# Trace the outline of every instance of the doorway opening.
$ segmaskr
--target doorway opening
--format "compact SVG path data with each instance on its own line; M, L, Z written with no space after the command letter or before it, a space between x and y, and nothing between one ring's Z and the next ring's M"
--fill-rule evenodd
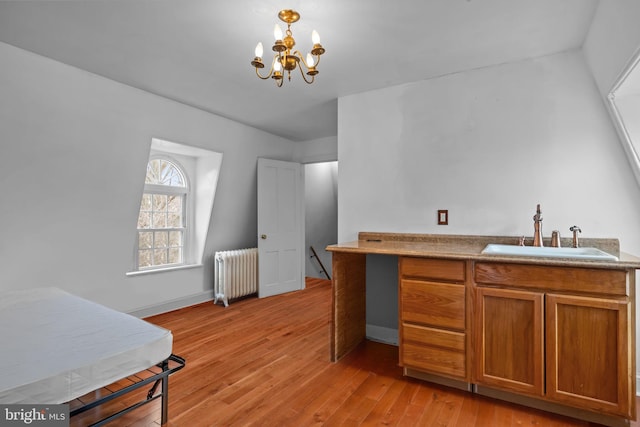
M311 163L304 165L305 196L305 245L307 253L305 265L305 277L327 279L332 275L331 264L331 254L325 250L326 246L337 243L338 227L337 219L338 215L338 161ZM312 251L312 246L315 251L316 257Z

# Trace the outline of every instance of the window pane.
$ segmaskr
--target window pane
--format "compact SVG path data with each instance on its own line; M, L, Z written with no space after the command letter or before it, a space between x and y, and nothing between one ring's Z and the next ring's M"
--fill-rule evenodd
M148 249L152 247L152 233L150 232L139 232L139 240L138 245L139 249Z
M159 194L154 194L153 196L152 194L153 204L153 210L156 211L166 211L167 205L167 195Z
M180 231L171 231L169 234L169 246L172 247L182 246L182 232Z
M173 163L167 160L161 159L154 159L149 162L147 166L147 172L145 180L145 183L184 187L186 186L186 182L182 173L178 167Z
M152 265L151 254L152 254L151 250L141 250L139 251L138 252L138 260L139 266L140 268L147 267L151 266Z
M151 210L151 194L143 194L142 200L141 203L141 210Z
M181 248L170 248L169 251L169 258L168 263L173 264L182 262Z
M160 231L158 232L154 232L154 247L157 248L166 248L168 244L168 232L164 231Z
M154 265L158 265L167 264L167 250L165 249L154 249L153 254L154 260L153 258L153 263Z
M152 184L157 183L159 174L160 162L156 160L153 160L148 162L147 167L147 171L145 181L145 183L150 183Z
M140 212L138 220L137 228L140 229L150 228L151 223L150 219L152 215L148 212Z
M168 205L168 211L171 212L181 212L182 210L182 196L176 195L171 195L173 196L169 196Z
M153 219L152 224L153 222L153 228L165 228L166 226L166 222L167 218L165 213L155 212L153 214Z
M179 214L170 213L169 215L168 213L168 221L167 226L173 228L178 228L182 227L181 215Z

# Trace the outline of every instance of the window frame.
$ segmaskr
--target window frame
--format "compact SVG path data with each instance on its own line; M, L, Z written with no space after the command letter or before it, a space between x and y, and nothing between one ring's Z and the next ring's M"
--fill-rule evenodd
M205 258L210 256L204 251L212 228L213 209L223 161L223 153L218 151L177 142L169 141L152 137L148 155L144 164L145 172L141 174L141 180L135 185L140 187L140 192L136 194L137 200L132 201L135 205L135 216L136 226L142 201L143 190L146 180L146 168L148 161L160 157L165 158L179 165L185 175L189 193L187 200L187 212L185 218L188 230L187 239L184 251L184 265L168 265L163 268L157 268L141 270L137 270L137 226L131 230L131 248L129 268L125 275L132 278L144 276L150 274L159 274L195 268L202 268L205 264Z
M640 187L640 141L635 140L629 132L625 123L625 114L620 109L617 104L617 99L628 96L639 96L640 93L633 92L629 92L626 88L625 82L633 78L638 79L640 72L640 49L638 49L625 66L622 71L614 82L606 97L606 104L621 143L637 183ZM631 77L633 73L634 77Z
M173 227L140 229L136 226L136 236L134 246L134 271L139 272L148 272L179 268L190 265L190 250L192 226L191 216L193 211L193 205L190 180L187 170L182 163L172 156L164 154L157 153L149 156L147 165L155 160L162 160L170 163L179 171L183 178L185 186L181 187L169 185L155 184L150 184L146 182L146 167L145 170L145 180L142 194L140 200L140 205L145 194L178 195L182 195L182 228L177 228ZM182 230L182 259L180 263L172 263L162 264L140 267L139 250L139 244L140 234L142 230L151 232L160 231L165 231ZM137 215L139 220L140 208ZM155 247L156 246L152 246L152 251Z

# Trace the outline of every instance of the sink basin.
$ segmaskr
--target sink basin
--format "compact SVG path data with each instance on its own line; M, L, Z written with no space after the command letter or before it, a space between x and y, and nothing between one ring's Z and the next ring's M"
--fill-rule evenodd
M497 244L489 244L483 249L482 254L487 254L511 256L543 257L562 258L571 258L595 260L605 260L618 261L617 257L599 249L590 247L576 248L537 247L529 246L524 246Z

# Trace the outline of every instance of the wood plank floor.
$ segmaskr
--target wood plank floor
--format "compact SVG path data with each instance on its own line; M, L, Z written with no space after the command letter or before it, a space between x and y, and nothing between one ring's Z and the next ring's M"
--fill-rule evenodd
M169 427L245 426L365 426L374 425L397 426L594 426L588 423L403 377L399 367L396 347L367 341L338 363L329 362L330 281L308 278L306 290L263 299L251 298L233 302L227 308L207 303L148 318L150 322L172 330L174 337L174 353L186 358L187 366L170 378ZM157 427L160 423L159 403L154 403L135 411L115 422L115 426ZM123 407L128 399L120 399L105 408L72 420L71 426L86 426L92 419Z

